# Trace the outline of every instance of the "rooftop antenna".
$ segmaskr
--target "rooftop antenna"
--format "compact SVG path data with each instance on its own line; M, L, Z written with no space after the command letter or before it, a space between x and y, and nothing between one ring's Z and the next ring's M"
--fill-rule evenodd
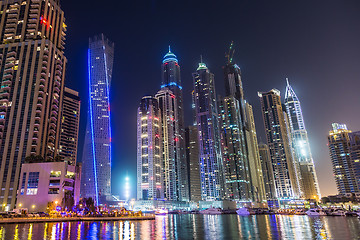
M291 85L289 83L289 82L288 78L286 78L287 86Z
M203 63L203 59L201 54L200 57L200 62Z
M233 48L233 42L232 40L229 48L228 53L225 53L225 56L227 60L227 64L233 63L232 62L232 61L234 54L235 50Z
M171 53L171 49L169 44L169 53Z

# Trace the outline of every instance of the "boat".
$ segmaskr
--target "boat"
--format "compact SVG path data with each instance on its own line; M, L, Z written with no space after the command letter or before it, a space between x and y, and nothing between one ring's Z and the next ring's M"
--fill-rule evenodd
M342 209L332 209L329 213L330 216L346 216L346 211L345 211Z
M169 211L166 209L159 209L155 211L155 215L164 215L168 214Z
M294 214L297 215L306 215L306 213L305 209L296 209Z
M239 208L236 212L237 214L242 216L246 216L250 215L250 213L248 209L243 207L244 208Z
M213 207L203 210L200 211L201 214L205 214L214 215L223 214L222 210L219 208L211 208Z
M327 214L321 209L309 209L310 210L306 211L306 214L309 216L324 216Z

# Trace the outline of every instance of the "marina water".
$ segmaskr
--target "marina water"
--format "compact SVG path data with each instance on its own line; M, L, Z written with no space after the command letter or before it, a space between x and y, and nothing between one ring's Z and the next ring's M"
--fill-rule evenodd
M43 239L356 239L360 238L360 220L355 217L331 217L327 216L317 217L311 217L304 215L253 215L249 216L227 215L209 215L178 214L172 215L156 216L156 220L137 221L79 222L42 223L24 224L4 224L0 225L0 239L32 239L36 240Z

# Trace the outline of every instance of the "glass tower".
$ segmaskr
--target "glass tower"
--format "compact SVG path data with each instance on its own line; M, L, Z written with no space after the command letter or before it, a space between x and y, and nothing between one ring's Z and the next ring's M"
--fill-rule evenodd
M226 199L247 202L251 202L251 185L249 168L246 153L245 137L242 130L243 124L241 118L239 102L235 97L230 96L219 100L218 102L219 108L219 121L221 132L221 142L223 162L224 185L225 189Z
M359 158L352 155L356 154L356 144L355 140L356 134L352 134L352 131L348 130L346 124L332 123L332 129L329 133L328 138L328 145L331 159L333 167L333 172L334 174L338 192L343 195L351 193L356 193L360 192L360 187L357 180L356 173L358 169L358 164L356 164Z
M102 204L111 197L111 135L110 112L110 105L109 101L110 93L110 87L112 75L114 52L114 44L107 39L103 34L89 38L88 61L89 102L88 117L88 121L84 145L83 164L82 189L82 197L92 197L95 201L97 205Z
M137 122L137 200L149 200L164 199L163 188L161 154L161 125L160 112L157 99L150 96L144 96L141 101L138 109Z
M176 120L177 113L178 109L176 97L169 89L165 87L160 90L155 96L158 101L162 129L161 133L162 145L161 144L162 159L164 198L168 200L178 201L182 199L181 194L180 178L181 168L180 162L181 154L180 149L179 126Z
M175 134L174 138L178 139L178 143L176 145L176 159L174 159L179 170L175 173L178 180L177 185L177 199L183 201L189 201L188 178L188 165L186 160L185 151L185 130L184 121L183 98L180 71L180 67L178 63L178 60L175 54L171 52L170 45L169 50L165 55L163 59L161 68L162 74L162 82L161 89L166 88L171 91L175 98L177 108L175 112L174 119L174 128L179 129L173 133Z
M267 140L267 144L269 148L276 189L276 196L281 200L285 200L298 198L300 193L299 190L298 181L296 171L296 166L293 158L291 146L289 140L290 140L286 122L287 122L285 113L283 111L280 95L280 91L276 89L273 89L268 92L257 93L261 100L262 112L265 128Z
M200 168L201 192L202 200L207 201L222 200L224 196L223 187L223 180L222 161L219 126L217 105L215 89L214 76L209 70L204 63L199 63L197 70L193 75L196 121L199 134L199 154Z
M314 164L310 148L310 146L305 126L300 103L299 99L290 85L287 78L287 83L284 104L285 102L286 111L288 116L290 128L292 146L294 151L295 159L299 167L300 176L301 176L303 196L306 199L313 199L320 200L321 198L320 191L317 178Z

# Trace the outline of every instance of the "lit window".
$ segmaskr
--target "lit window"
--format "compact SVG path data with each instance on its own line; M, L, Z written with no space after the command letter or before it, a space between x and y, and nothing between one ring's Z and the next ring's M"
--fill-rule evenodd
M50 177L60 177L61 175L61 171L51 171L50 173Z

